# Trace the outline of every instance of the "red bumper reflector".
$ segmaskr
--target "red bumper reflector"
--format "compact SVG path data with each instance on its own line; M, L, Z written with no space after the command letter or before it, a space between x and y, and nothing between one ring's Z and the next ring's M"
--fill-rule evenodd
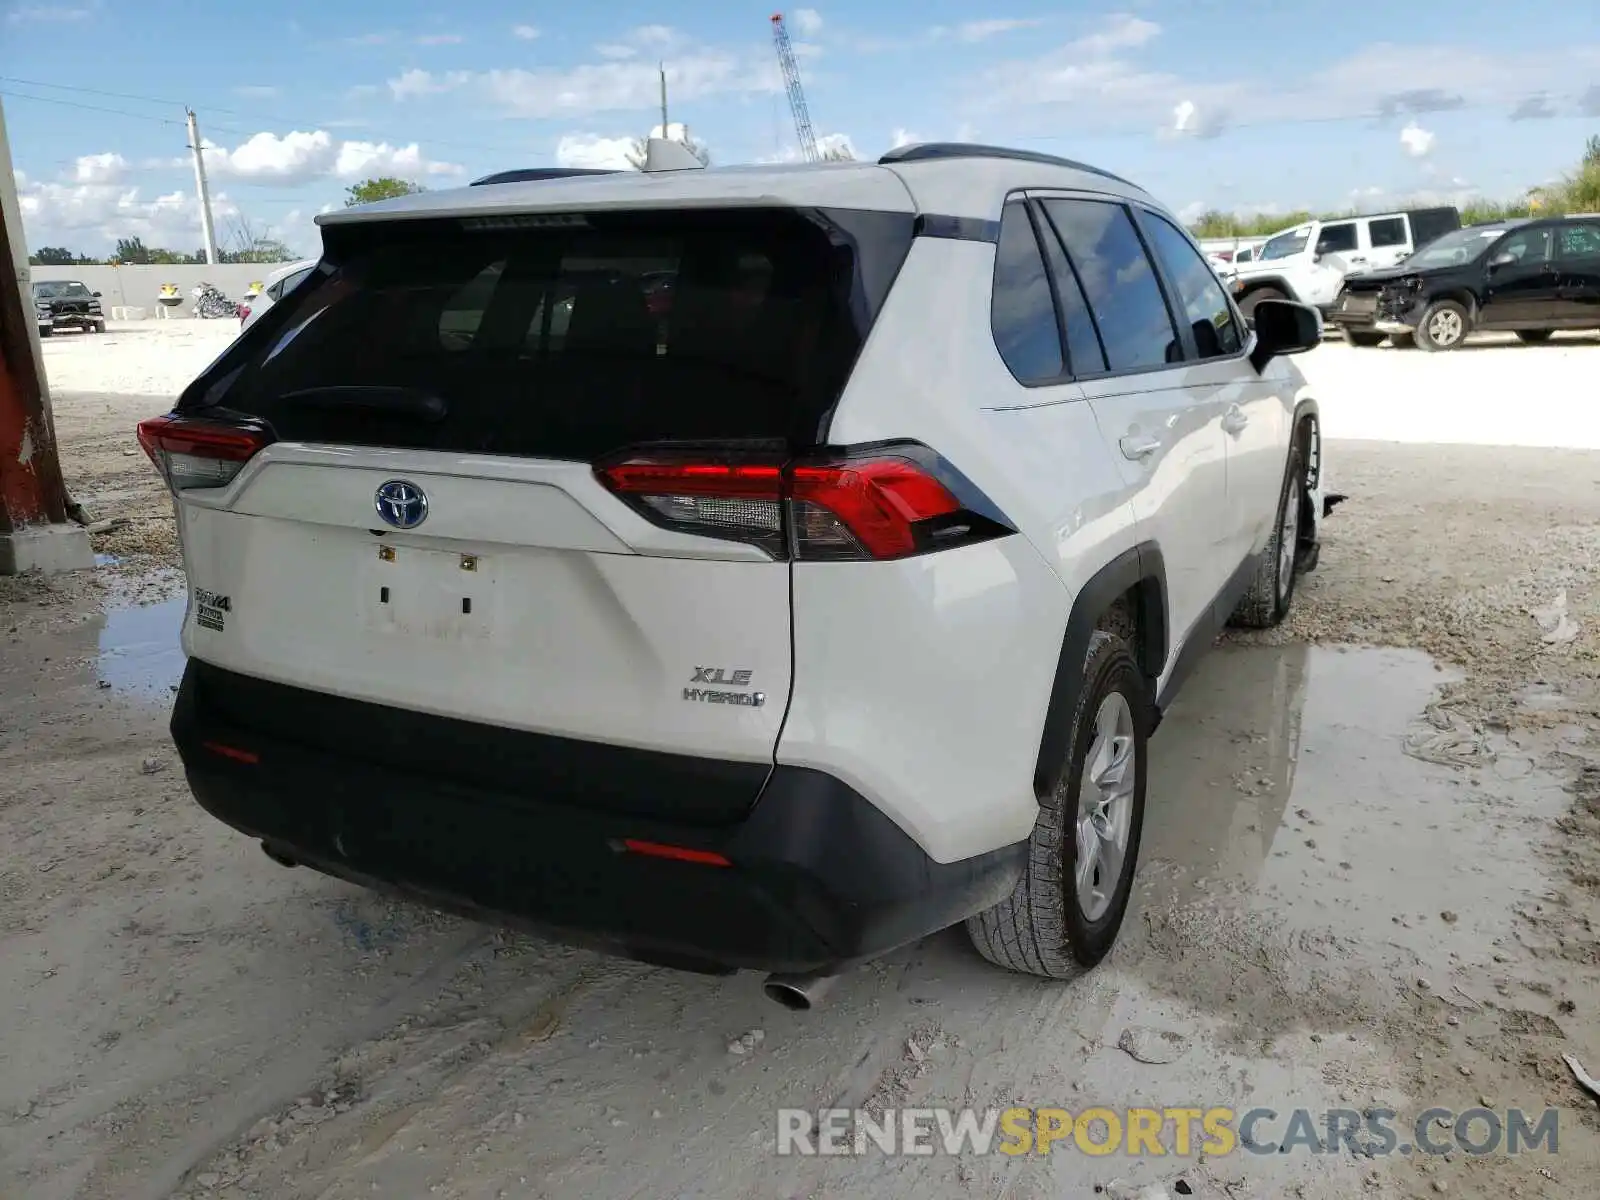
M229 758L239 762L253 765L259 763L259 757L256 753L213 741L206 741L202 743L204 748L223 757Z
M623 839L622 846L628 852L654 857L711 866L728 867L732 865L730 860L720 853L635 839Z

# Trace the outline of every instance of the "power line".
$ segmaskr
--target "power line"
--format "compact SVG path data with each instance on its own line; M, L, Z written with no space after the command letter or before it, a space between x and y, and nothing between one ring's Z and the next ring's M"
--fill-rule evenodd
M183 122L174 119L157 117L147 114L134 113L122 110L47 97L36 96L4 89L0 89L0 95L15 99L22 99L49 104L149 121L167 125L181 126Z
M185 111L188 105L170 98L163 98L4 76L0 76L0 82L158 105ZM323 128L326 122L305 120L283 115L208 105L204 107L208 114L218 113L272 125L304 126L314 130ZM160 120L181 126L184 122L120 110L96 108L69 101L20 93L0 92L42 102L82 108L146 120ZM496 154L521 154L522 150L504 145L494 145L428 138L429 144L437 147L485 152ZM262 131L208 121L208 127L249 137Z

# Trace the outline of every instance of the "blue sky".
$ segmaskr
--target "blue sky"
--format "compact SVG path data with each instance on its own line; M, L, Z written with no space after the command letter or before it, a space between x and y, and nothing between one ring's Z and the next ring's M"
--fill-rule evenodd
M180 4L165 0L2 0L0 15L0 83L30 242L104 252L119 235L190 250L201 241L181 105L199 113L222 238L242 218L306 254L317 248L312 217L365 175L398 173L439 189L509 166L607 163L656 121L656 62L667 64L672 114L724 164L793 157L794 133L777 74L766 5L724 0L577 5L486 0L449 6L410 0ZM1600 132L1600 4L1569 2L1527 18L1502 4L1462 0L1439 22L1417 5L1339 7L1291 0L1131 0L1046 5L1035 0L881 0L874 6L787 9L815 129L869 157L905 140L969 139L1028 147L1090 161L1138 181L1180 212L1344 207L1515 195L1573 165L1587 135Z

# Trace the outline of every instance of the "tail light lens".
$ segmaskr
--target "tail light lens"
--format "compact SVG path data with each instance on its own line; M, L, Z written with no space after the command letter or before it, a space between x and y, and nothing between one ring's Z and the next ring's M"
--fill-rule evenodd
M137 426L138 441L174 492L225 486L237 475L247 461L274 439L265 429L168 415L145 420Z
M675 454L637 456L595 468L600 481L654 523L683 532L758 545L776 558L843 561L890 560L1012 533L1014 529L968 481L925 447L904 444L885 449L785 464L767 461L716 461L707 455Z

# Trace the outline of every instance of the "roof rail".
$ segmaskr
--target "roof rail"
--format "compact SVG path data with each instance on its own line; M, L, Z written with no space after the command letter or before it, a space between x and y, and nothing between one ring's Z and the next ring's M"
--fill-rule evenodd
M1105 170L1081 162L1039 152L973 143L937 142L933 143L916 143L896 148L884 154L878 161L880 166L923 161L942 161L972 158L984 158L1014 160L1068 168L1088 172L1133 187L1138 186L1125 179Z
M577 176L619 173L615 169L550 167L552 168L535 168L511 169L491 174L473 181L469 186L519 182L528 182Z

